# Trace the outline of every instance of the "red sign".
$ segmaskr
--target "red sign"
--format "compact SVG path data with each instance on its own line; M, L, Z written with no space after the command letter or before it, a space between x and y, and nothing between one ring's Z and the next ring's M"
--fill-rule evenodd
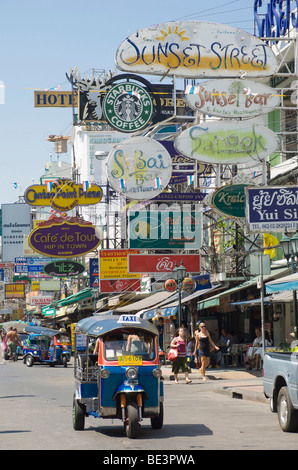
M9 299L14 298L24 298L25 296L25 285L23 284L5 284L5 298Z
M114 280L101 280L100 283L100 291L103 293L118 293L136 291L140 291L140 280L138 279L118 279Z
M129 254L128 259L128 271L132 273L149 272L172 272L175 267L175 263L179 267L182 260L183 265L186 269L188 273L200 273L200 255L178 255L174 254L166 255Z

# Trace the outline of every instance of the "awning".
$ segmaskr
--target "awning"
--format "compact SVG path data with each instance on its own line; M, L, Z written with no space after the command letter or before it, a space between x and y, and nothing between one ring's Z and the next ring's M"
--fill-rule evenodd
M271 293L285 291L289 291L298 290L298 273L295 273L290 275L267 283L266 286L266 293Z
M167 307L151 309L147 311L143 312L144 313L140 316L144 319L149 320L153 318L158 314L158 315L163 317L172 316L176 315L178 308L178 304L177 306Z
M293 291L286 291L284 292L278 293L274 293L270 295L270 302L273 303L292 303L293 301ZM298 291L296 291L296 297L298 301Z
M240 305L247 306L251 306L260 305L261 303L261 299L259 298L260 299L255 299L243 301L240 301L232 302L228 305L235 306L242 306ZM265 297L264 300L264 304L266 305L270 305L271 301L271 298L269 297Z
M69 305L80 301L84 299L91 298L94 296L95 290L91 288L87 288L77 293L58 301L54 302L51 303L51 306L56 306L61 307Z
M133 312L133 311L137 312L154 306L167 299L173 295L173 293L171 292L166 291L162 291L151 295L139 301L130 304L125 306L114 309L115 314L116 313L120 313Z
M202 301L199 301L197 305L197 309L200 310L216 306L219 306L223 297L228 295L233 294L238 291L248 288L257 284L259 275L250 280L243 283L233 288L224 291L220 293L215 296L209 298ZM275 270L269 275L262 276L264 281L271 279L282 274L285 274L288 270L288 268L281 268Z

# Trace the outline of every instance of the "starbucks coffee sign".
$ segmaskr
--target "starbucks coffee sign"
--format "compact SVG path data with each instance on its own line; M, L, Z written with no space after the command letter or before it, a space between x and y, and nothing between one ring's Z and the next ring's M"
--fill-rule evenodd
M150 121L153 111L153 105L152 100L148 92L138 84L130 82L125 82L115 85L107 94L104 101L104 112L106 119L111 126L117 130L124 132L133 133L146 127Z

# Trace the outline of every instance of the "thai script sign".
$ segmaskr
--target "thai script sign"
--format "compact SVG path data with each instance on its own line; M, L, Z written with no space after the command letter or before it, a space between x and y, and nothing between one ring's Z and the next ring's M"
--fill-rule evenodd
M268 113L280 104L280 97L277 91L265 85L249 80L228 80L222 79L220 80L213 80L205 82L201 85L194 88L195 93L186 94L186 103L194 110L210 115L227 118L248 118Z
M52 221L42 223L30 233L28 241L32 249L46 256L60 258L80 256L96 249L102 241L100 232L91 223L87 223L79 219L74 218L69 220L56 218Z
M168 210L164 211L131 211L128 213L129 221L129 248L155 249L183 249L196 250L202 247L202 214L198 211L175 211Z
M234 218L245 218L245 189L246 185L240 184L234 185L229 185L216 190L212 197L212 204L217 211L226 216Z
M172 166L171 158L165 147L155 140L145 137L134 137L123 142L112 150L109 155L107 163L107 173L110 184L114 190L121 193L127 198L141 200L147 200L152 198L162 192L170 182Z
M152 116L153 110L153 102L148 92L138 84L130 82L125 82L116 85L111 88L107 94L104 101L104 112L106 119L111 126L117 130L131 133L142 129L147 126Z
M89 283L90 287L98 287L100 291L107 293L129 291L136 291L140 290L140 275L130 274L127 269L127 254L130 252L135 254L138 250L103 250L101 261L103 260L105 254L112 253L112 266L116 264L119 257L123 259L122 265L118 270L117 279L100 279L99 264L98 258L90 258L89 263ZM109 257L103 264L103 268L106 278L113 274L110 269L107 270L108 261ZM113 252L118 252L118 256L113 256ZM116 270L111 269L116 273Z
M5 284L5 298L9 299L12 298L24 298L25 296L25 285L23 284L15 283L13 284Z
M216 78L220 77L233 78L239 77L245 73L247 77L258 77L274 75L278 68L278 62L273 52L265 43L253 36L241 30L225 25L195 21L187 22L171 22L155 25L138 31L126 39L119 47L116 53L115 60L117 68L124 71L145 74L176 76L190 78Z
M42 272L44 267L49 261L48 259L42 258L20 257L16 257L15 260L15 273L35 273Z
M63 91L50 90L46 91L34 91L34 106L37 107L77 107L78 103L77 98L77 93L70 91Z
M172 272L175 267L175 262L179 267L182 261L185 268L188 273L196 273L200 272L200 255L177 255L169 254L171 255L137 254L129 254L128 259L128 268L129 272L147 272L151 273L154 272Z
M248 120L243 122L234 122L224 121L205 123L201 125L197 125L183 131L175 140L175 148L184 155L206 163L229 164L240 164L262 159L274 152L278 146L278 139L275 133L263 126L258 125L252 120Z
M136 254L140 252L137 250L124 250L100 250L100 280L115 279L130 279L128 278L139 279L141 274L131 274L128 270L128 256L130 252Z
M298 7L298 1L296 0L279 1L273 0L269 0L267 4L267 12L260 12L258 8L263 7L263 0L254 0L254 16L258 31L258 35L261 37L280 37L288 34L290 30L294 29L298 27L298 17L297 13Z
M72 277L81 274L85 271L85 266L81 263L69 260L59 260L57 261L53 261L47 264L43 267L43 271L47 274L51 276L60 277Z
M248 229L252 232L281 232L290 229L296 230L298 226L298 187L292 186L285 187L246 187L246 212Z
M88 182L88 187L85 187L81 184L77 184L70 180L60 179L60 180L49 183L49 185L32 185L26 189L24 196L27 203L34 206L50 206L59 211L68 211L79 205L88 205L97 204L102 199L102 189L95 183Z

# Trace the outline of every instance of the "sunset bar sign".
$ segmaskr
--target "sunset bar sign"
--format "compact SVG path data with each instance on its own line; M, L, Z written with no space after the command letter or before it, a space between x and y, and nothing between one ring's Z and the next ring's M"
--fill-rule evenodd
M121 43L116 52L115 61L117 68L125 72L158 75L164 75L191 78L239 78L245 74L246 77L265 77L273 75L278 69L279 65L274 53L265 42L246 32L230 26L213 23L194 21L187 21L177 22L173 21L148 27L138 31Z

